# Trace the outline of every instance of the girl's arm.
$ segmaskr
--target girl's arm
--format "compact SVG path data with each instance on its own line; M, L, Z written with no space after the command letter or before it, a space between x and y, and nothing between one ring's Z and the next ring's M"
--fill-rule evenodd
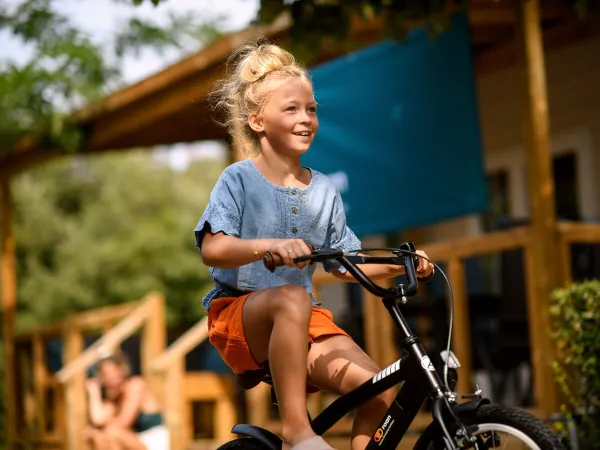
M109 404L103 402L101 392L101 387L97 380L92 379L87 381L87 387L89 403L89 411L90 421L95 427L103 427L114 413L114 408Z
M368 277L374 280L382 280L396 277L404 274L404 267L402 266L390 265L364 264L358 266ZM430 262L422 258L419 258L419 264L417 268L417 276L420 278L428 278L433 273L434 267ZM339 279L349 282L357 282L355 278L347 271L343 273L333 268L332 274ZM425 257L428 256L422 251L417 249L416 253ZM358 253L361 256L369 256L362 254Z
M311 253L310 249L302 239L243 239L227 235L221 232L214 234L206 230L202 240L201 253L204 264L210 267L226 269L238 267L258 261L261 261L266 251L277 255L289 266L294 266L293 258ZM304 268L306 263L297 265Z
M138 377L134 377L128 381L119 410L119 414L111 419L108 424L114 426L121 428L130 429L135 421L140 412L144 393L146 387L144 380Z

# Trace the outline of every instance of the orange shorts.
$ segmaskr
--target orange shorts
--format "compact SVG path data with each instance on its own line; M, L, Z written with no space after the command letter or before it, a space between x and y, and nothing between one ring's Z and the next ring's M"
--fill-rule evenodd
M208 319L209 341L217 350L227 365L238 375L248 371L254 371L261 368L252 357L245 338L242 321L242 313L244 304L250 294L237 297L225 297L212 300L208 313ZM308 336L308 342L314 342L317 338L334 335L349 335L334 323L332 314L329 310L319 307L313 307Z

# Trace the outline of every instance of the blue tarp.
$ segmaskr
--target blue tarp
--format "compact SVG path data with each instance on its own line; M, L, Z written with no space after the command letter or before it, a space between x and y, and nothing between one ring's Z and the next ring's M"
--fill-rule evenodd
M302 163L331 176L342 193L349 224L358 236L394 232L472 213L484 212L487 207L487 194L468 23L464 14L453 15L451 29L432 41L424 29L414 30L404 42L386 41L316 67L311 72L315 88L320 128L311 150L302 159Z

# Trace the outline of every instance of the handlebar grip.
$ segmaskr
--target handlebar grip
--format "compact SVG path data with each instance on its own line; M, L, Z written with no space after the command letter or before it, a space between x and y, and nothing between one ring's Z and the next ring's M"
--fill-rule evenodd
M263 257L263 264L270 272L274 272L276 268L284 265L283 261L279 255L271 253L270 251L266 251ZM292 260L297 263L308 261L311 259L312 255L302 255L304 256L297 257ZM313 248L310 243L306 243L312 252Z
M268 251L264 253L263 259L263 263L266 269L267 268L270 272L275 272L276 267L283 265L283 261L281 259L278 255L274 255L270 252Z

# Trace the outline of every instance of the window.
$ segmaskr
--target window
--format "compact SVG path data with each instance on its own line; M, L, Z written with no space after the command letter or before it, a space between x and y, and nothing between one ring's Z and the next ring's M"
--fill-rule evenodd
M488 194L488 201L489 207L488 212L483 215L483 227L486 232L491 232L498 228L498 222L503 218L507 217L510 213L509 188L509 174L507 169L500 169L487 174Z

